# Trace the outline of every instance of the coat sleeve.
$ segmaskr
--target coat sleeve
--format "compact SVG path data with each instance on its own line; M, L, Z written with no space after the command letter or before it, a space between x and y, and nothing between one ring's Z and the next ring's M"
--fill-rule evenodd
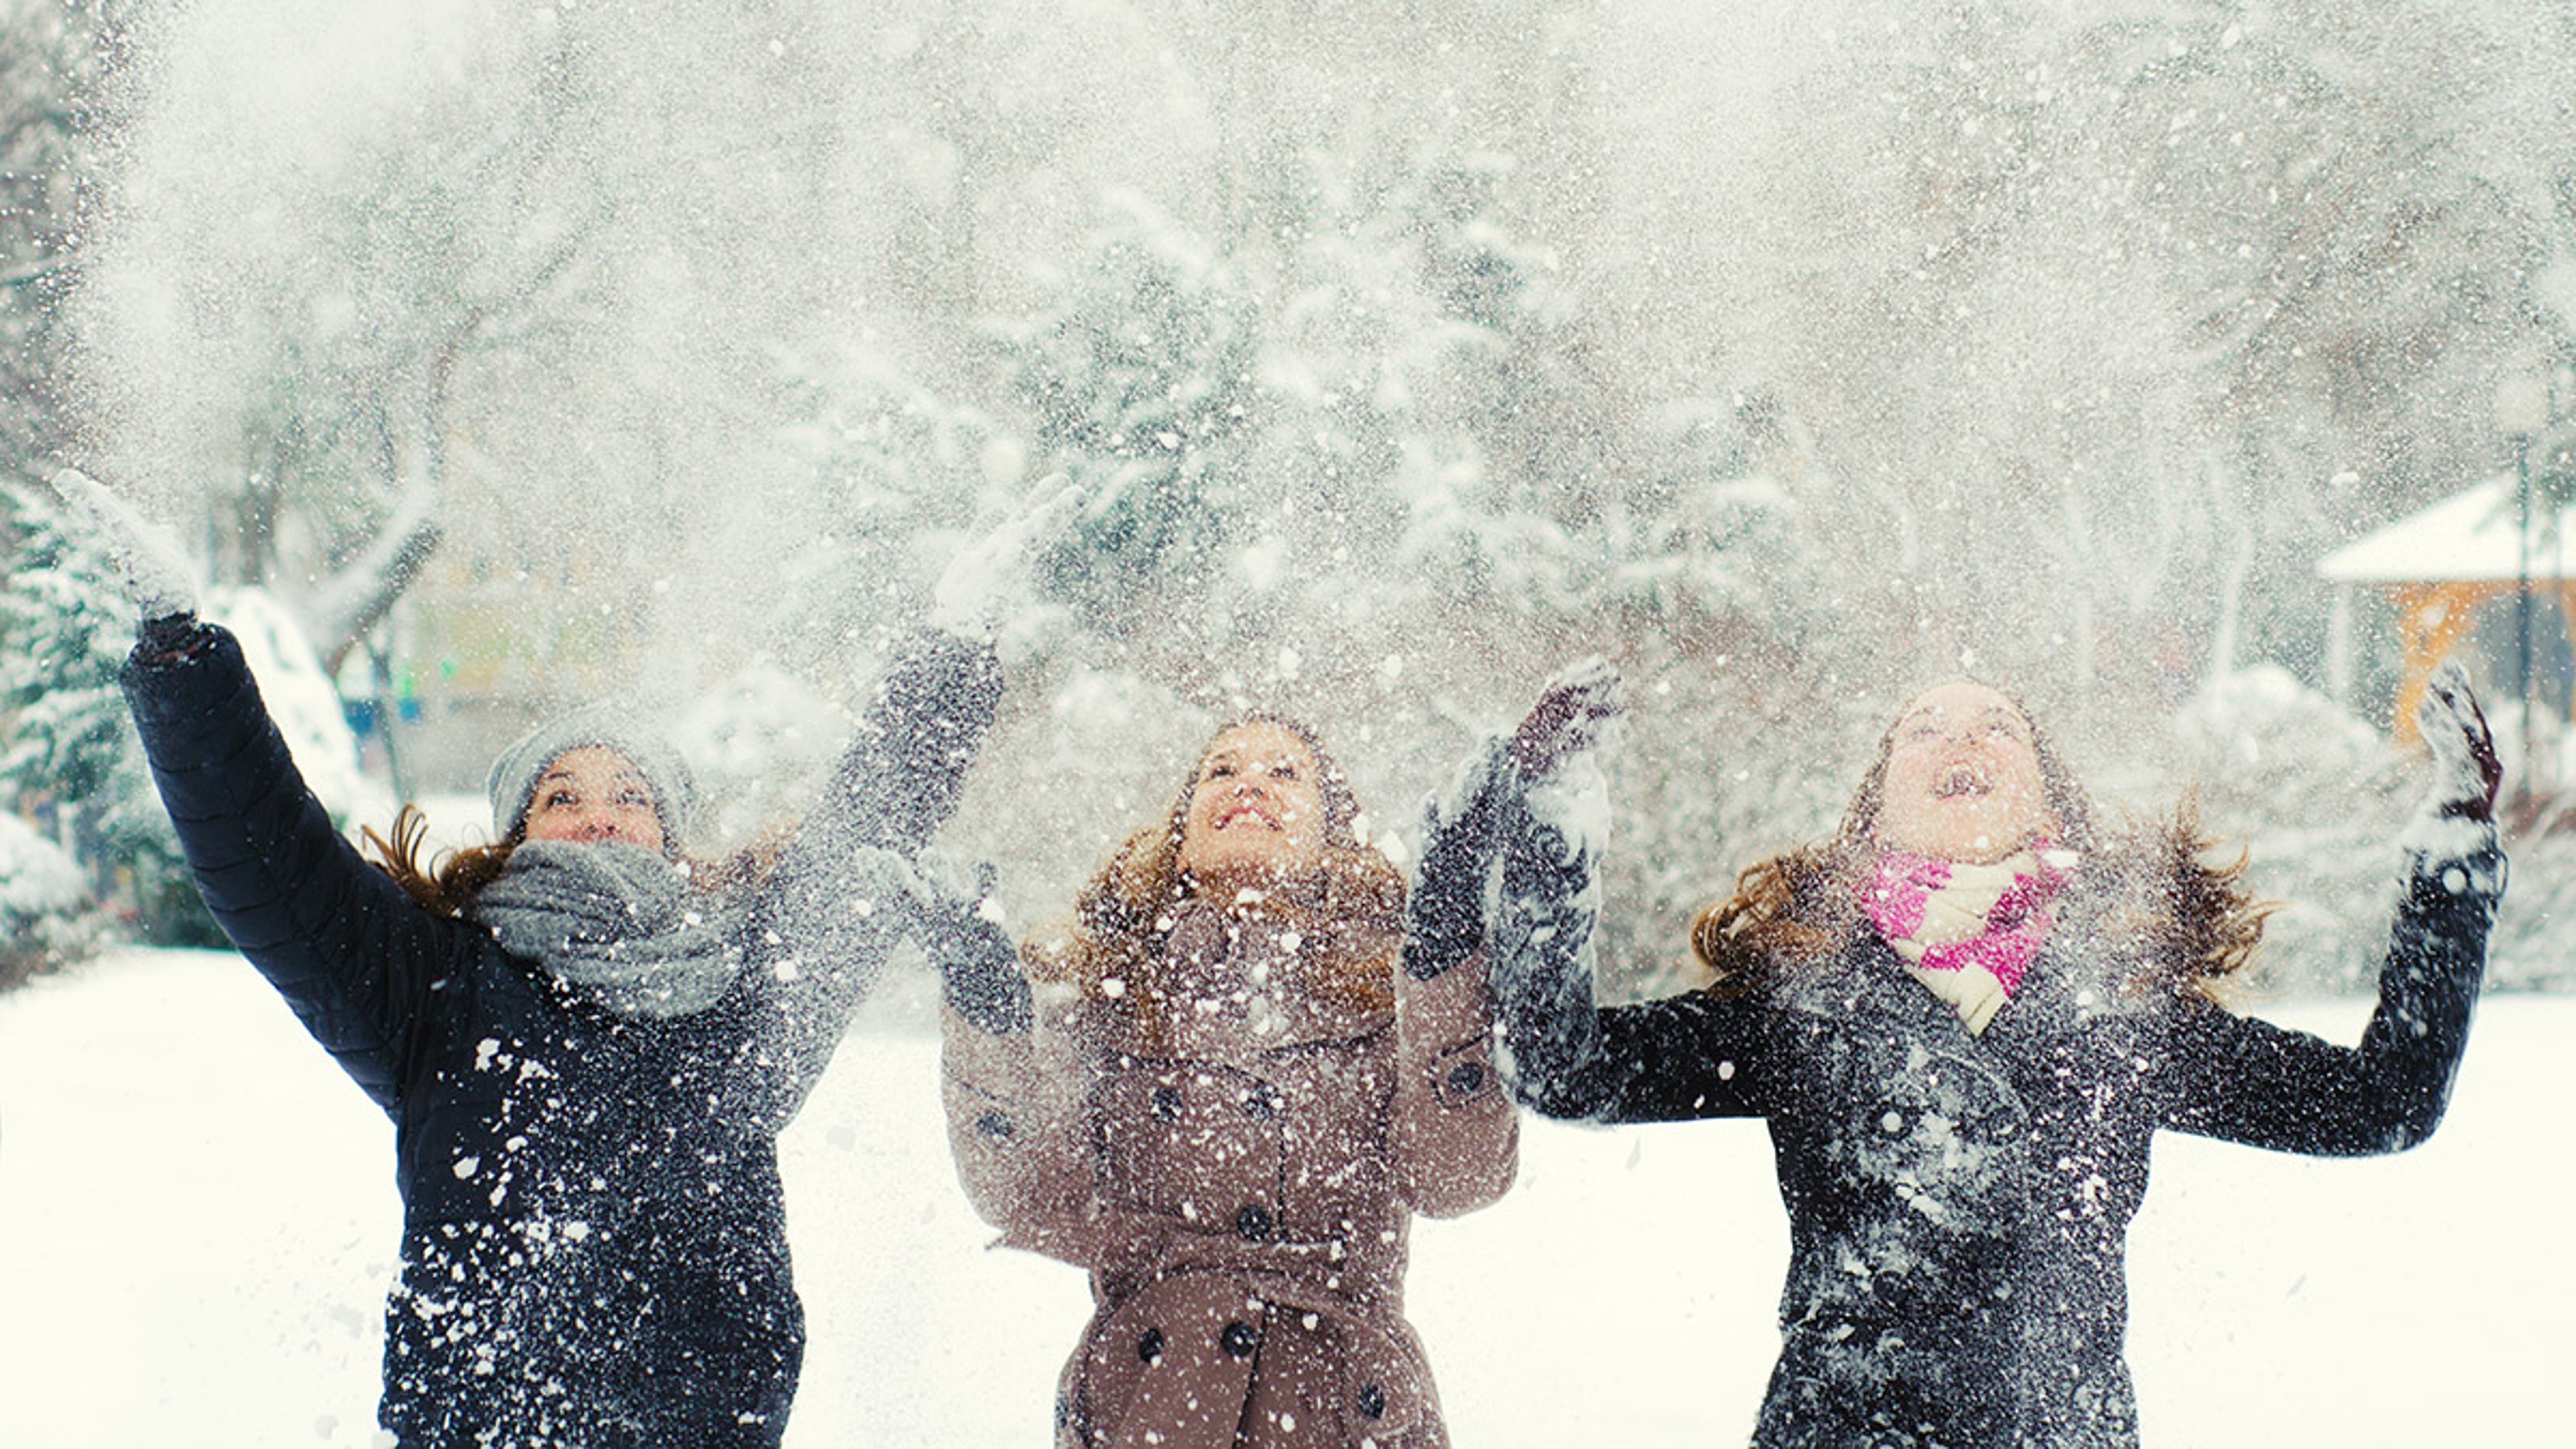
M1758 1069L1766 1015L1743 1000L1722 1002L1698 991L1653 1003L1604 1009L1595 1005L1593 936L1600 908L1599 845L1583 827L1582 812L1526 789L1498 807L1501 887L1490 939L1487 970L1507 1052L1506 1072L1520 1101L1553 1118L1638 1122L1759 1113L1765 1073Z
M1394 1103L1394 1141L1399 1188L1409 1208L1428 1217L1452 1217L1495 1202L1510 1187L1517 1169L1518 1114L1495 1069L1492 1004L1485 971L1473 960L1428 980L1397 972L1398 1079Z
M1100 1257L1104 1205L1100 1198L1088 1102L1089 1063L1058 1024L1062 1013L1042 1005L1034 1025L992 1032L950 1006L942 1007L943 1099L952 1153L961 1184L979 1216L1002 1232L999 1245L1031 1250L1088 1268Z
M875 683L857 728L820 802L789 844L747 914L748 961L766 981L767 1034L780 1045L772 1087L778 1123L792 1116L817 1081L891 951L912 924L900 864L921 849L952 813L971 763L995 716L1002 681L991 644L927 630L899 647Z
M1549 1116L1611 1124L1677 1121L1767 1114L1772 1096L1770 1039L1778 1029L1774 1015L1745 1000L1723 1000L1695 990L1653 1002L1594 1008L1587 981L1579 1004L1563 998L1539 1012L1505 1010L1506 1034L1550 1039L1536 1054L1549 1068L1542 1078L1523 1071L1517 1083L1523 1101Z
M468 927L421 910L384 871L366 863L340 834L302 779L259 694L236 639L218 626L201 624L189 648L166 656L137 649L121 678L158 789L202 895L227 937L279 993L311 1034L375 1102L392 1114L407 1063L416 1059L425 1001L457 958Z
M2175 1026L2172 1061L2182 1086L2164 1125L2200 1135L2284 1151L2343 1156L2401 1151L2428 1138L2443 1117L2465 1046L2484 969L2487 937L2502 890L2505 864L2490 835L2483 846L2459 857L2416 859L2409 871L2379 980L2379 999L2358 1047L2344 1047L2199 1002L2187 1007Z

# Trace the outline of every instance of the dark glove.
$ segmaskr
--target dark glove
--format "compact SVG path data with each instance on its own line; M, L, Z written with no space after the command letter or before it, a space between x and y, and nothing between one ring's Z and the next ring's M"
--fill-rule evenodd
M2418 730L2435 759L2423 812L2444 818L2491 820L2504 772L2489 727L2460 667L2447 663L2432 673L2416 716Z
M1497 814L1513 786L1509 742L1498 736L1483 740L1460 765L1447 789L1426 802L1423 859L1409 904L1403 952L1404 969L1416 980L1432 980L1464 959L1484 943L1489 925L1488 898L1494 869Z
M2503 892L2504 868L2493 813L2503 773L2492 735L2462 670L2447 664L2433 672L2416 715L2417 727L2433 758L2426 794L2400 840L2418 878L2438 879L2452 896L2472 891L2492 897Z
M956 890L944 861L926 853L911 875L916 938L941 972L944 999L951 1009L993 1036L1029 1030L1033 1020L1032 994L1011 940L986 908L993 896L995 872L989 863L977 863L972 892Z
M1600 759L1610 746L1609 731L1625 708L1619 676L1598 657L1580 661L1552 678L1513 738L1518 783L1497 815L1502 885L1492 944L1491 982L1507 1020L1563 1021L1589 1010L1592 989L1593 938L1600 908L1599 867L1609 809ZM1524 1082L1556 1081L1569 1069L1580 1043L1560 1033L1513 1033L1514 1070Z
M973 760L995 717L1002 690L1001 666L990 643L922 630L900 644L879 676L835 776L834 791L845 797L858 829L857 842L909 856L921 850L952 813Z
M1535 704L1516 730L1511 743L1512 761L1524 779L1535 780L1555 773L1575 758L1597 749L1610 725L1626 710L1621 680L1615 669L1600 656L1591 656L1565 668L1547 682Z

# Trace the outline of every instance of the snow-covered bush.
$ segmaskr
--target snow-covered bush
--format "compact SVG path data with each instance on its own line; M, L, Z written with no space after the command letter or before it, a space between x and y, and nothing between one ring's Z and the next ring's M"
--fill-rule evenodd
M29 823L13 814L0 811L0 990L17 984L30 975L81 955L95 937L95 920L88 913L88 882L77 864Z
M2562 826L2508 842L2511 878L2490 945L2488 981L2493 987L2560 992L2576 990L2576 953L2569 952L2566 922L2576 918L2576 830Z
M702 806L693 844L703 852L734 848L797 821L812 810L816 795L853 728L851 718L805 682L763 660L747 666L693 704L672 726L673 743L690 763Z
M262 699L306 782L337 824L389 821L396 806L387 788L360 769L357 746L338 693L301 626L272 593L261 589L211 589L203 612L235 634L258 684Z
M2365 989L2377 972L2395 899L2396 833L2412 804L2421 773L2383 734L2275 665L2242 669L2210 681L2183 703L2172 723L2178 773L2195 783L2204 824L2223 841L2241 841L2252 857L2248 880L2259 896L2282 904L2267 924L2262 966L2267 981L2281 988Z

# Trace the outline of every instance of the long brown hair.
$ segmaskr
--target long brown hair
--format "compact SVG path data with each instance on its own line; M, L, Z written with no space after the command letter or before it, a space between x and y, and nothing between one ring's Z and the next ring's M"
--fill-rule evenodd
M421 854L427 835L427 818L414 802L404 802L384 835L370 826L361 828L363 848L418 906L439 916L462 917L480 892L503 873L510 855L524 839L524 824L518 825L500 843L450 848L424 863Z
M1285 919L1306 938L1296 955L1298 987L1316 997L1369 1014L1393 1009L1393 971L1405 893L1401 877L1383 854L1357 837L1358 807L1345 775L1309 725L1281 714L1253 710L1232 719L1208 737L1162 820L1133 832L1077 895L1073 921L1027 941L1022 950L1033 980L1071 984L1125 1025L1144 1050L1158 1050L1164 1035L1163 948L1178 908L1196 894L1196 885L1179 859L1189 807L1208 753L1227 733L1247 725L1270 724L1295 736L1315 757L1324 816L1323 858L1313 875L1270 893L1248 909Z
M2192 993L2216 1000L2224 982L2253 960L2272 904L2258 901L2244 885L2245 854L2223 865L2210 863L2216 840L2201 827L2195 798L2187 794L2169 816L2107 828L2056 746L2013 692L1985 683L2008 700L2028 725L2045 798L2057 820L2056 844L2079 855L2061 927L2097 936L2131 959L2124 984L2134 992ZM1707 990L1729 996L1758 990L1846 948L1863 930L1859 888L1880 858L1874 836L1895 736L1893 723L1880 739L1875 757L1832 837L1760 860L1739 874L1734 894L1701 910L1690 927L1692 952L1714 977Z
M427 832L427 818L414 802L403 803L385 835L362 826L362 847L416 904L436 915L463 918L481 892L504 873L510 856L525 840L524 818L501 842L449 848L424 861L422 854ZM793 830L779 826L732 854L712 864L675 854L692 882L713 894L723 895L749 889L768 878Z

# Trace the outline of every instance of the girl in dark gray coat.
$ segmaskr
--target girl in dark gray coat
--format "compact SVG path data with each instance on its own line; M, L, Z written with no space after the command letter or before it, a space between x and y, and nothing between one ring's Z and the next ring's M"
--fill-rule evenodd
M960 596L975 597L1070 515L1062 493L962 559L941 591L953 628L924 633L885 672L825 796L769 871L732 875L693 867L680 852L692 794L685 764L627 711L596 707L544 725L501 755L489 780L496 843L422 869L408 808L373 865L341 838L296 771L231 635L194 617L181 564L104 490L72 476L57 487L123 535L130 585L146 621L123 682L158 785L206 902L235 944L392 1122L405 1221L400 1277L388 1303L381 1420L405 1449L474 1445L617 1449L778 1445L797 1383L805 1330L790 1271L775 1138L804 1100L909 915L907 862L946 817L999 694L998 665Z
M1477 809L1454 816L1429 851L1487 852L1499 907L1462 893L1449 915L1461 937L1490 932L1493 979L1517 1091L1546 1114L1611 1123L1759 1116L1769 1125L1793 1246L1779 1306L1783 1346L1753 1436L1766 1449L2135 1445L2139 1430L2125 1361L2125 1233L2146 1189L2151 1138L2161 1128L2312 1155L2387 1153L2422 1141L2438 1123L2463 1049L2505 871L2491 816L2499 769L2483 719L2456 670L2437 675L2419 722L2435 757L2430 792L2403 839L2404 881L2373 1016L2358 1047L2339 1046L2226 1010L2217 989L2260 939L2261 914L2230 869L2208 867L2189 816L2134 834L2104 828L2052 749L2010 696L1965 680L1924 692L1900 713L1834 838L1760 863L1694 924L1694 945L1714 984L1658 1002L1597 1008L1589 957L1605 799L1594 764L1601 728L1619 710L1615 677L1596 665L1553 684L1511 743L1489 748L1469 770Z

